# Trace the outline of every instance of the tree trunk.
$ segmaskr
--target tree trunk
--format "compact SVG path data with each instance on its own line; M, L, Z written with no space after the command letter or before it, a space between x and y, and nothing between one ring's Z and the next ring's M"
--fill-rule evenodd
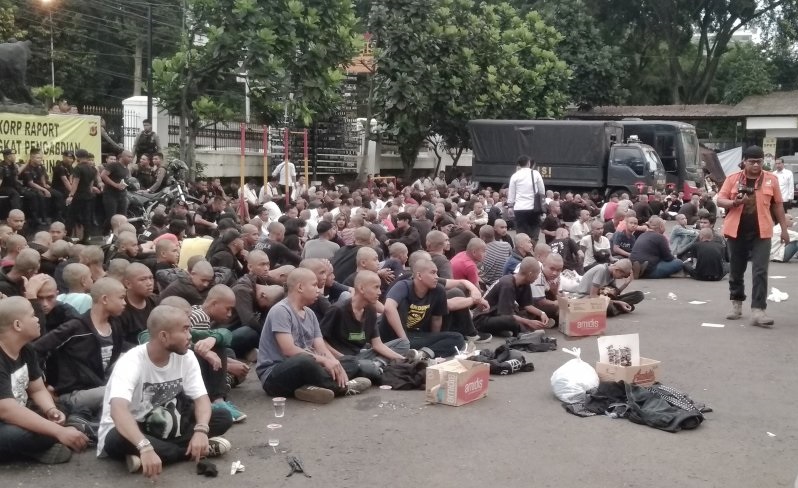
M144 42L142 37L138 36L135 43L134 62L133 85L133 96L140 96L142 93L142 63Z

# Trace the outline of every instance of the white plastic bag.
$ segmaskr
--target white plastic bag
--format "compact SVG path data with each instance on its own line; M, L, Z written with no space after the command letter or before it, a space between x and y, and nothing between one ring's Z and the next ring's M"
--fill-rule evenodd
M585 362L581 360L581 349L575 347L571 349L564 348L561 350L576 357L567 362L556 370L551 377L551 384L554 395L563 402L571 404L584 402L586 399L585 393L589 390L595 388L599 385L599 378L594 368Z

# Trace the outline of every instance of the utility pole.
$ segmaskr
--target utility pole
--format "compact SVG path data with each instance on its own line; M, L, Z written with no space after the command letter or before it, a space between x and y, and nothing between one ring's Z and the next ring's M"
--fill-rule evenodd
M153 71L152 46L153 38L152 5L148 1L147 8L148 38L147 46L148 66L147 91L147 118L152 120L153 116L152 112L153 98Z

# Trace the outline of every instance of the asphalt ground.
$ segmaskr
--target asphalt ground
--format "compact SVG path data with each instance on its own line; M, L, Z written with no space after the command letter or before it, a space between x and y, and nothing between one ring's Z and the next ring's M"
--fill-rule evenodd
M729 307L727 281L708 283L682 278L636 281L629 289L646 292L645 301L630 315L609 319L608 334L640 333L641 355L662 361L659 381L680 389L714 409L698 429L673 434L609 417L580 418L567 413L551 393L550 376L570 356L559 351L526 355L535 364L535 371L490 379L488 397L461 407L425 404L423 391L387 391L374 388L359 396L336 399L331 405L318 406L289 399L277 454L267 444L266 425L275 422L270 401L262 391L253 372L229 397L249 417L226 434L234 449L215 461L221 474L215 479L197 476L192 462L167 467L157 483L168 487L227 486L254 487L371 487L376 486L497 487L793 487L797 476L798 422L794 407L798 402L795 367L798 347L798 281L795 277L796 264L770 264L770 285L790 294L788 301L768 304L768 311L776 320L775 328L768 330L724 319ZM68 465L48 466L24 463L0 464L0 487L126 487L151 485L141 474L128 474L123 463L96 458L93 451L75 455ZM570 339L553 330L560 347L582 347L584 359L591 364L599 357L595 338ZM288 454L300 457L312 478L286 475L290 470L285 458ZM247 469L231 477L230 464L238 459ZM701 326L704 322L722 324L722 328ZM494 339L491 348L500 345L503 339Z

